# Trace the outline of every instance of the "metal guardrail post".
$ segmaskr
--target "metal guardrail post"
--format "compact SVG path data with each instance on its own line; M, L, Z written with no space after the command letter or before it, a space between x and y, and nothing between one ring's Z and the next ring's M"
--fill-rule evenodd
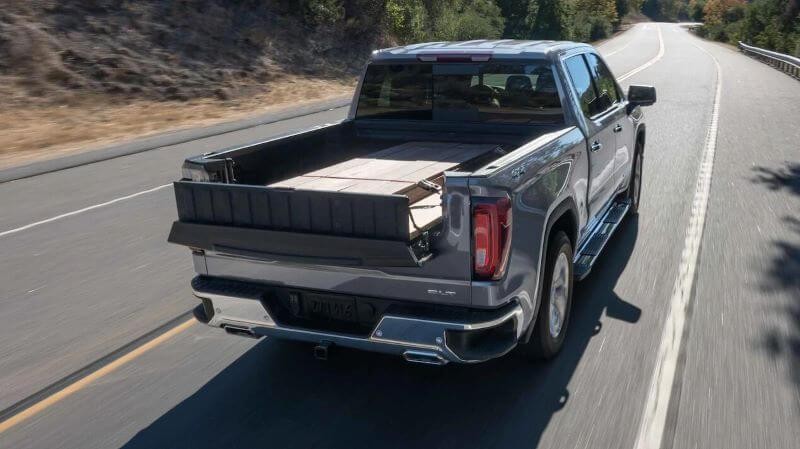
M739 49L745 54L752 56L761 61L772 66L797 79L800 80L800 58L795 57L748 45L740 41L738 44Z

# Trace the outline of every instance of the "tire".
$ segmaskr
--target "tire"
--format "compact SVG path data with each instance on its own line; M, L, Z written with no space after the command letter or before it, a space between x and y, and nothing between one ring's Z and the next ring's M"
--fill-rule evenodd
M535 359L550 359L557 355L563 345L568 326L572 302L573 284L573 251L571 241L563 231L559 231L551 237L548 246L541 300L538 314L530 340L519 348L528 356Z
M642 173L643 163L643 152L641 146L641 144L637 143L633 161L630 180L626 196L630 203L630 208L628 213L632 215L637 215L641 198Z

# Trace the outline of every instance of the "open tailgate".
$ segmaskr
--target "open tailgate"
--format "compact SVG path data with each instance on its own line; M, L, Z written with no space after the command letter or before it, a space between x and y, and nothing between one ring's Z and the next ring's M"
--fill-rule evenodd
M354 193L188 181L176 181L174 187L179 220L173 224L168 241L193 248L269 260L328 265L401 267L418 267L429 255L427 245L422 239L411 240L409 226L409 199L403 195Z

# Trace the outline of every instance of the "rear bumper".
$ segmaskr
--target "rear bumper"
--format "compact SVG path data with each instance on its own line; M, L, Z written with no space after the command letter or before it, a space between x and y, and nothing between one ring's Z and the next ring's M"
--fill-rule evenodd
M230 333L255 337L268 336L328 345L336 345L363 350L400 355L412 362L435 364L480 362L501 356L512 350L524 331L523 309L514 301L497 310L471 310L465 314L463 310L438 310L434 312L396 313L388 312L382 315L368 334L358 335L292 326L280 323L270 312L265 300L266 287L240 282L198 276L192 283L193 292L203 303L203 311L198 318L211 326L225 329Z

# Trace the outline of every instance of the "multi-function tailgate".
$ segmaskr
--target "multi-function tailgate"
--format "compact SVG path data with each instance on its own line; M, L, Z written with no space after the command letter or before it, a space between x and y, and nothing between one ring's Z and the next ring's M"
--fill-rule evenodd
M170 242L194 248L258 258L306 263L354 266L416 267L427 255L427 246L418 239L412 241L409 226L410 205L407 196L294 189L248 185L184 181L174 182L179 221L174 223L169 238Z

